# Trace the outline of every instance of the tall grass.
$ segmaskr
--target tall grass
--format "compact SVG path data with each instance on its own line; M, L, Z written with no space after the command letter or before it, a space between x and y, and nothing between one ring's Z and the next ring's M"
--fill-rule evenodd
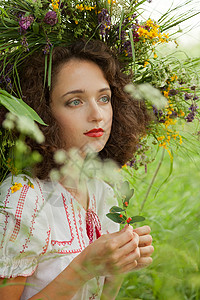
M155 249L153 256L154 261L152 265L146 269L128 274L125 279L117 299L123 300L128 299L138 299L151 300L153 299L166 300L200 299L200 273L199 269L200 265L200 200L200 189L199 185L200 177L200 153L199 141L192 138L188 131L188 141L186 138L183 148L175 158L171 175L168 177L172 166L167 152L162 163L162 164L143 209L142 213L146 218L145 223L151 226L152 230L153 242ZM135 194L132 200L131 210L136 213L140 210L141 204L150 182L160 160L162 154L162 150L158 152L154 162L148 166L148 173L141 169L132 177L124 171L124 176L132 182L135 188ZM166 183L162 184L167 177Z

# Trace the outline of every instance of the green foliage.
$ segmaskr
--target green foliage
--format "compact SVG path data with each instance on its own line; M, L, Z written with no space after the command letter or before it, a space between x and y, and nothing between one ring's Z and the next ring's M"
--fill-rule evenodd
M152 300L196 300L200 299L200 254L199 195L200 159L199 141L194 138L189 132L192 130L190 125L188 129L187 149L182 149L173 164L173 171L169 177L171 166L170 158L167 154L164 158L163 161L143 209L143 213L146 218L146 224L151 226L153 239L153 245L155 249L153 256L153 264L147 268L139 271L127 274L119 294L117 300L133 299ZM142 201L154 174L162 155L160 150L154 162L148 166L148 171L146 174L144 168L140 168L136 173L129 173L124 170L124 175L125 179L135 186L135 193L132 203L127 210L129 214L141 211L141 205Z
M43 125L46 125L35 111L22 100L22 99L14 97L4 90L0 89L0 104L7 108L10 112L19 116L24 116L28 117L32 120L34 120Z

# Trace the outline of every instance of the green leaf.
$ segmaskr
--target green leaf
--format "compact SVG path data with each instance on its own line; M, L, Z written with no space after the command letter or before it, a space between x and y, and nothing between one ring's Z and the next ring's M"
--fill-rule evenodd
M33 28L33 32L36 34L40 33L39 32L39 24L37 23L33 23L32 28Z
M122 215L124 216L120 217L120 214L116 213L110 213L106 214L107 217L116 223L123 224L125 224L126 218L127 220L126 216Z
M146 219L142 216L135 216L131 217L133 219L128 223L131 224L138 222L144 221Z
M28 117L33 120L43 125L46 125L36 112L21 99L19 98L14 97L4 90L0 89L0 104L1 104L7 108L10 112L19 116L24 116Z
M117 206L113 206L112 208L111 206L110 213L120 212L123 211L125 211L125 210Z
M49 60L48 73L48 86L50 90L51 84L51 80L52 66L52 59L53 45L50 50L49 56Z
M132 197L134 193L134 189L130 189L129 185L130 184L126 181L125 180L121 186L121 195L126 197L125 198L123 201L124 203L127 202L129 203L130 198Z
M135 52L134 41L133 36L132 29L129 29L129 34L131 43L132 53L133 62L135 63Z

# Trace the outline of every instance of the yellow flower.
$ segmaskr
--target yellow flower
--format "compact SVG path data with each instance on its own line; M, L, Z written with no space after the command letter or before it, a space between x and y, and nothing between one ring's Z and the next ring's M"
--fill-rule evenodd
M28 182L28 186L32 188L33 189L34 189L34 185L30 182Z
M59 9L59 1L57 0L52 0L52 6L54 11L55 11Z
M75 20L75 24L78 24L78 20Z
M165 91L163 92L165 97L167 98L169 93L168 91Z
M165 138L165 136L159 136L161 137L157 137L157 139L158 141L166 139Z
M14 186L11 187L11 192L13 193L19 190L21 190L19 189L23 186L22 185L21 183L14 182L16 183L12 185Z
M146 61L144 63L144 67L146 67L149 63L150 62Z
M154 58L157 58L157 54L155 52L154 54Z

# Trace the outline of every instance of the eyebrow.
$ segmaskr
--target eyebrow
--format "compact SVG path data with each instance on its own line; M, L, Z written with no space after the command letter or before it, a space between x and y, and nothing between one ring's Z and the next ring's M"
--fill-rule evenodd
M67 95L72 94L84 93L85 91L86 90L76 89L78 90L73 90L66 93L61 97L63 97ZM99 88L98 92L109 91L110 91L112 90L108 87L100 89Z

